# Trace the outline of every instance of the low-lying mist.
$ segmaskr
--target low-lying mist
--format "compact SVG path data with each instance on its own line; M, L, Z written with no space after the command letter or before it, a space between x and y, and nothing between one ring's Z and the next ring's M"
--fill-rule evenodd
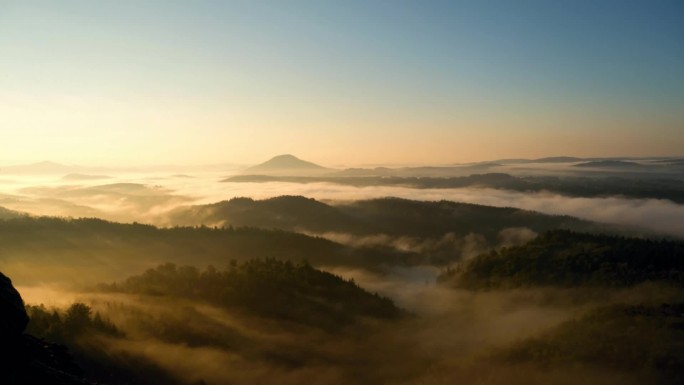
M391 196L417 200L446 200L503 207L515 207L549 214L568 215L594 221L629 226L678 237L684 236L684 231L680 224L684 222L684 206L667 200L653 199L630 199L618 196L606 197L570 197L548 192L527 193L487 188L421 189L393 186L354 187L328 183L315 183L305 184L274 182L268 183L220 183L221 174L213 172L183 177L175 175L147 175L133 174L119 175L106 180L70 181L55 177L15 177L0 184L0 206L37 215L47 215L81 217L95 217L124 222L140 222L166 226L176 225L168 214L180 207L191 205L207 204L238 197L249 197L261 199L284 195L300 195L326 201L347 201Z
M112 175L108 178L17 178L1 181L0 200L4 242L0 255L0 269L12 277L35 319L32 332L68 346L94 380L109 384L351 384L606 384L678 384L677 357L682 351L681 306L684 296L676 270L661 265L663 281L630 281L628 265L615 274L587 272L572 264L558 266L587 279L580 285L539 286L533 279L536 270L510 271L511 282L523 282L521 286L459 286L447 273L458 274L464 263L542 238L546 230L518 223L502 225L504 214L522 222L551 223L550 219L509 210L508 215L493 209L485 221L476 209L448 205L441 212L433 206L386 200L377 205L355 206L351 201L391 196L422 201L446 200L502 207L514 207L631 227L633 233L684 236L684 206L666 200L613 197L569 197L547 192L526 193L486 188L434 189L377 186L357 187L323 183L222 183L218 172L199 175ZM194 205L211 204L236 197L269 198L284 195L303 195L336 207L348 207L346 213L370 224L362 230L355 228L316 232L296 223L283 231L240 227L213 228L217 223L178 223L175 214ZM317 269L334 274L322 280L289 273L272 278L273 269L260 270L254 279L237 275L224 286L163 286L152 269L177 271L172 263L197 267L178 267L178 276L216 273L255 259L270 257L309 272ZM38 215L97 217L118 222L140 222L162 226L126 225L95 220L27 219L11 209ZM393 216L363 216L374 209L391 212L393 207L407 208L401 227L375 224L379 218L392 225ZM602 244L589 240L573 250L601 256ZM439 225L428 213L440 213L442 222L459 222L458 232ZM142 291L131 289L137 281L126 278L143 274L149 281ZM309 200L304 204L322 206L320 213L334 209ZM601 277L617 277L615 281L598 282ZM314 209L311 224L319 219ZM547 246L555 245L552 233Z
M437 284L435 280L439 271L432 267L398 268L381 273L331 267L330 271L355 282L367 290L389 296L412 314L403 319L392 321L363 321L332 332L251 315L247 312L221 308L202 302L163 296L94 291L65 293L32 291L20 288L27 302L35 305L47 298L57 299L49 305L65 310L72 302L86 303L96 313L115 326L121 335L108 335L94 331L77 339L75 352L108 359L123 366L122 372L134 372L139 364L151 384L160 377L177 384L228 384L295 384L305 382L336 384L416 383L439 384L458 382L469 384L496 384L504 382L515 384L570 384L579 381L594 384L618 382L632 384L666 383L654 373L635 368L615 368L571 362L550 367L534 363L513 363L499 358L523 341L546 334L593 311L613 304L640 305L667 303L684 300L684 292L679 288L650 283L623 289L597 290L593 288L539 288L485 291L470 291Z
M418 254L427 256L424 260L438 265L447 264L454 261L464 261L491 250L506 247L521 245L536 237L537 233L525 227L513 227L504 229L498 232L496 244L490 244L484 235L472 232L461 236L452 232L447 233L438 238L434 238L402 236L392 236L385 234L380 234L360 236L355 234L328 232L322 233L312 233L309 235L318 236L339 243L358 248L388 247L399 251Z

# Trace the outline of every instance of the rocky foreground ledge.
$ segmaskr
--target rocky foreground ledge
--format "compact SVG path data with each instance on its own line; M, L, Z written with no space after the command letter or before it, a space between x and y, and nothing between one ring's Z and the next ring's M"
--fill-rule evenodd
M49 343L23 333L29 321L21 296L13 286L11 280L0 272L0 384L13 385L36 385L40 384L71 385L93 385L83 379L81 369L73 362L72 358L64 346Z

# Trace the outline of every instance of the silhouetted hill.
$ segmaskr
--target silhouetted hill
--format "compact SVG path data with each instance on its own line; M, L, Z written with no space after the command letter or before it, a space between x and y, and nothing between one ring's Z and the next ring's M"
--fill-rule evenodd
M474 170L482 169L486 169L495 167L499 167L503 166L503 164L495 162L480 162L482 163L478 163L466 166L467 167Z
M545 157L533 159L523 158L517 158L497 159L492 162L500 163L508 165L515 164L545 163L571 163L592 160L592 159L568 156L553 156L549 157Z
M79 172L85 169L79 166L73 166L65 165L49 161L43 161L35 163L23 165L6 166L1 168L0 171L5 174L62 174Z
M247 169L243 171L243 173L261 175L314 175L329 171L331 170L325 167L306 161L302 160L292 155L286 154L277 156L265 162Z
M572 217L548 215L514 208L503 208L446 201L433 202L417 201L398 198L384 198L346 202L330 205L312 199L299 196L282 196L263 200L254 200L250 198L239 198L208 205L195 206L177 211L172 219L176 222L191 224L206 224L228 226L251 226L265 228L276 228L291 231L305 231L317 233L341 232L359 235L373 235L382 234L402 236L433 237L452 232L463 234L482 233L494 239L500 230L510 227L526 227L536 231L543 231L555 228L599 228L595 224Z
M70 173L61 178L63 179L61 180L68 181L75 181L94 180L105 179L109 179L112 177L105 175L84 174L80 173Z
M459 259L469 249L467 237L475 237L480 247L495 247L508 234L524 232L531 233L560 228L590 231L606 231L609 227L567 216L554 216L512 208L502 208L445 201L433 202L415 201L397 198L385 198L338 203L330 205L300 196L284 196L263 200L240 198L208 205L194 206L177 210L172 217L172 222L190 225L204 224L223 226L251 226L326 235L336 239L349 239L351 244L371 246L385 245L402 250L413 250L423 263L442 263Z
M111 279L125 275L130 271L143 270L151 265L167 262L224 266L232 260L242 260L261 257L277 257L281 259L297 261L306 260L315 265L377 266L381 264L405 264L413 254L394 250L366 249L355 249L324 239L286 231L249 228L226 228L192 227L158 228L150 225L113 223L97 219L66 219L43 217L22 217L0 221L0 268L12 269L15 278L25 282L62 280L62 282L93 283ZM25 270L24 265L40 266L39 269Z
M474 288L541 286L628 286L647 281L663 281L684 286L684 242L658 241L555 230L546 233L524 245L507 248L480 255L467 262L457 270L448 272L443 278L453 277L459 285Z
M644 157L640 158L628 157L587 157L587 158L567 156L552 156L550 157L546 157L534 159L515 158L513 159L498 159L491 162L495 162L505 164L516 164L539 163L571 163L586 162L590 163L615 162L636 163L630 160L652 161L655 162L672 163L682 159L677 157L655 158Z
M21 217L27 215L22 213L2 207L0 205L0 220L15 218Z
M644 167L644 165L635 162L618 160L601 160L599 161L592 161L578 164L574 165L575 167L598 168L635 168Z
M304 183L334 183L358 186L395 185L417 188L453 188L478 186L517 189L524 188L528 185L524 180L504 173L487 173L485 174L474 174L466 176L449 178L435 177L411 177L389 176L385 177L369 176L322 176L318 177L302 176L280 176L258 175L242 175L230 177L221 182L281 182Z
M364 200L340 204L337 208L351 217L369 224L367 233L377 232L394 235L424 237L432 237L452 233L465 235L471 233L482 234L493 242L501 230L508 228L528 228L534 231L543 231L550 228L595 227L592 223L567 216L554 216L513 208L503 208L447 201L439 201L435 202L410 200L398 198L379 198L381 199ZM351 233L358 233L358 230L350 229Z
M374 176L330 176L310 177L302 176L298 177L286 176L244 175L227 178L222 182L239 183L246 182L333 183L360 187L371 186L398 186L425 189L433 188L440 189L454 188L481 187L510 190L522 192L537 192L548 191L570 196L595 197L620 196L634 198L647 198L668 199L678 203L684 203L684 179L663 176L634 178L611 176L596 177L552 176L532 176L518 177L503 173L488 173L457 177L410 177L388 176L384 177ZM639 170L649 170L648 166L640 166Z
M344 170L327 173L325 177L381 177L385 178L389 177L394 178L443 178L464 177L476 173L480 173L487 170L503 166L504 165L494 162L482 162L468 165L444 166L425 166L409 167L391 168L387 167L365 168L349 168Z
M684 166L684 159L678 158L670 158L666 159L657 159L652 161L652 163L659 164L671 165L676 166Z
M250 198L235 198L230 200L207 205L195 206L185 209L178 210L172 218L173 223L182 223L191 225L210 224L225 226L246 226L264 228L272 228L292 231L297 229L318 232L335 231L341 229L351 229L364 224L346 215L338 209L312 199L299 196L282 196L263 200L254 200Z
M539 163L566 163L579 162L585 159L581 158L565 156L557 156L555 157L548 157L535 159L530 161L530 162Z
M366 317L392 319L401 317L404 313L393 304L389 299L368 293L351 281L347 281L333 274L316 269L306 263L295 263L273 259L254 259L231 265L228 270L221 271L211 268L202 272L192 267L167 264L148 270L142 275L130 277L125 282L100 286L107 291L185 298L205 302L232 310L236 309L263 317L306 324L310 326L331 330L352 322L359 317Z

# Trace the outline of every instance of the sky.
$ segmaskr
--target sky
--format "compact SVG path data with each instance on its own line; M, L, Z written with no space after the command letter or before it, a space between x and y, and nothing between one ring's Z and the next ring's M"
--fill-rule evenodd
M506 158L530 158L561 155L584 156L684 156L684 1L579 0L575 1L387 1L375 0L171 1L64 1L0 0L0 165L50 160L67 164L118 165L256 163L285 152L326 165L401 164L446 164Z

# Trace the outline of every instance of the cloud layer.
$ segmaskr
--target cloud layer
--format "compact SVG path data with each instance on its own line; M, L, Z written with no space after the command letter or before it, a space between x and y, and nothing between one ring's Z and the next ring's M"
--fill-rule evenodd
M655 199L629 199L619 196L594 198L570 197L548 192L533 192L527 193L486 188L434 189L419 189L386 186L358 187L324 183L299 184L278 182L266 183L219 183L223 175L216 173L196 174L194 178L179 178L172 175L119 175L104 186L100 181L86 181L76 184L66 182L58 178L48 179L35 178L6 180L0 186L0 206L39 215L80 216L96 216L111 220L148 222L160 225L173 225L166 216L169 211L184 205L213 203L237 197L249 197L260 199L283 195L301 195L321 200L344 201L392 196L417 200L446 200L503 207L515 207L549 214L568 215L594 221L637 227L673 236L684 236L684 206L667 200Z

